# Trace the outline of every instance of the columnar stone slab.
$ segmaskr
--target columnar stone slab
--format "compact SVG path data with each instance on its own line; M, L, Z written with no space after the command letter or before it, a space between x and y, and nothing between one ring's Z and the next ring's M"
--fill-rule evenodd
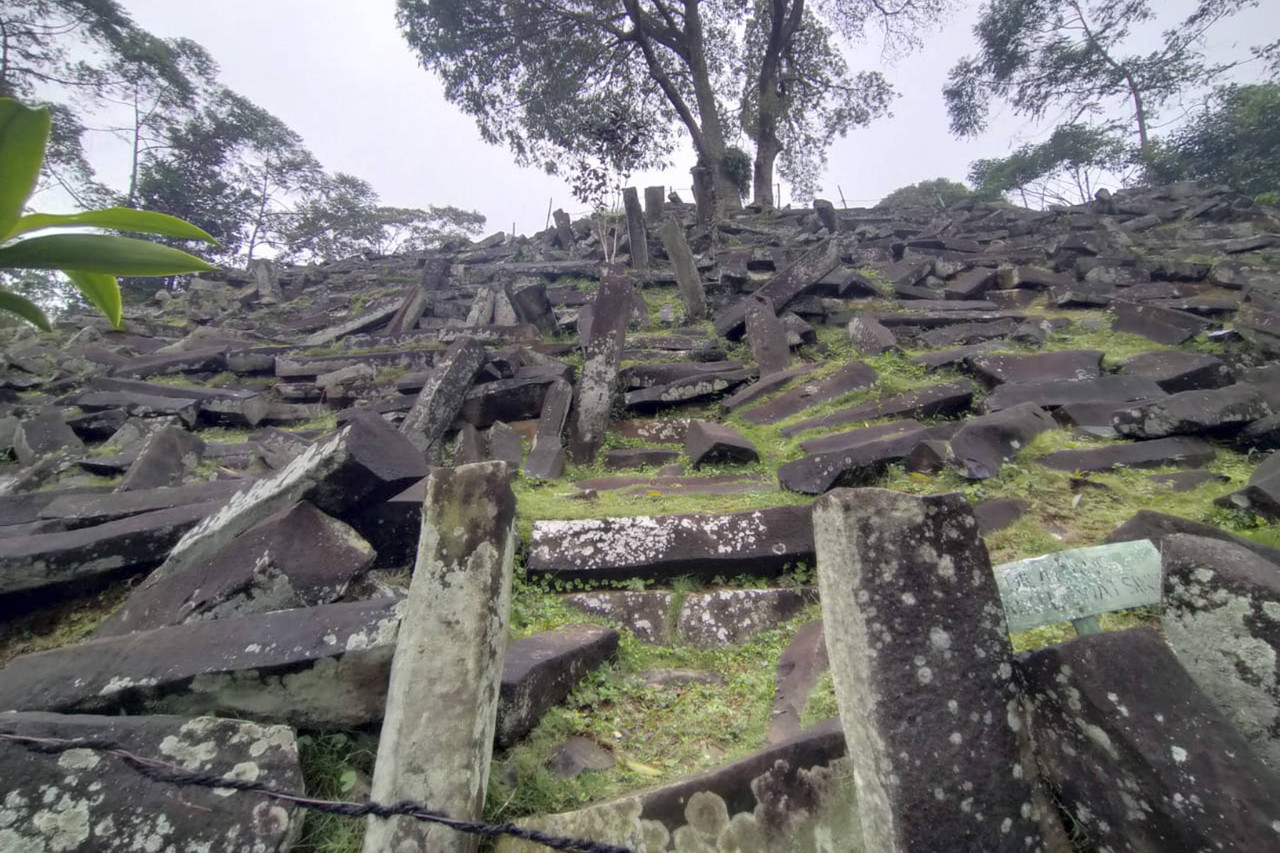
M515 535L515 502L505 464L492 462L434 471L428 479L419 552L393 661L371 796L382 803L414 798L461 820L478 819L483 809L495 731L509 618ZM474 852L480 839L406 818L388 819L369 818L364 847L370 853L404 849Z
M1101 402L1114 403L1117 407L1129 402L1150 400L1166 396L1165 392L1152 380L1137 376L1106 375L1091 379L1060 381L1005 383L996 388L984 402L985 412L995 412L1028 403L1047 408L1054 408L1078 403Z
M96 638L194 621L244 616L259 613L333 603L374 560L375 550L348 525L321 512L304 500L260 522L190 570L142 583L118 610L93 633Z
M1162 543L1165 602L1162 618L1164 637L1185 669L1214 704L1248 740L1261 758L1274 770L1280 771L1280 685L1276 663L1280 653L1280 565L1266 560L1236 544L1196 536L1177 534L1166 537Z
M616 381L621 359L626 329L629 323L632 288L627 278L615 274L605 275L595 301L590 335L584 339L584 363L574 396L574 417L570 439L570 456L577 462L590 463L604 441L614 397Z
M0 538L0 594L67 585L104 575L142 572L160 563L181 538L218 509L219 502L186 505L141 514L77 530Z
M1187 312L1117 300L1112 304L1117 316L1111 327L1115 331L1136 334L1166 345L1181 344L1213 326L1211 322Z
M893 332L881 324L872 316L856 316L848 322L846 331L855 349L862 355L878 355L898 348L897 339Z
M870 366L858 361L853 361L842 366L824 378L806 382L802 385L780 395L769 402L743 412L742 418L753 424L771 424L782 420L808 408L841 396L855 390L873 385L878 376Z
M675 270L678 288L689 320L696 321L703 319L707 311L705 290L692 253L685 237L684 230L678 219L673 216L668 216L663 223L661 233L663 244Z
M756 291L756 295L768 298L773 304L775 311L783 311L790 302L819 281L839 265L840 242L836 239L828 237ZM715 318L715 330L718 335L736 338L741 336L750 299L744 298L724 309Z
M565 576L607 579L646 578L668 578L686 574L704 575L777 574L789 563L812 559L812 528L807 507L784 506L761 510L721 514L701 514L534 522L528 569L539 574L560 573Z
M821 494L836 487L868 484L881 475L888 465L905 459L917 445L926 439L925 430L904 432L861 443L816 453L783 465L778 470L779 483L786 489L804 494Z
M286 802L213 788L176 786L151 780L106 752L82 748L54 754L37 752L19 743L0 741L0 804L0 841L6 850L117 853L145 850L198 850L210 853L265 853L289 850L301 829L301 810ZM170 716L118 717L23 713L0 715L0 732L43 740L80 740L113 743L136 755L169 763L187 771L252 780L280 790L301 791L304 784L293 731L285 727L209 717L191 719Z
M878 489L840 490L817 500L813 509L823 619L838 703L857 785L857 807L865 851L942 851L949 850L1022 851L1038 848L1040 840L1032 782L1024 764L1023 719L1013 673L1007 630L989 560L967 501L961 494L919 497Z
M1021 679L1031 699L1031 728L1041 772L1055 791L1062 806L1097 850L1265 850L1275 846L1280 818L1280 777L1254 754L1248 742L1207 699L1158 635L1148 627L1094 634L1022 655L1017 662Z
M557 379L548 388L529 453L524 464L524 472L527 476L543 479L556 479L564 472L564 453L562 445L562 436L573 396L572 386L563 379Z
M175 426L164 426L148 436L120 485L120 491L145 490L180 485L201 460L205 450L205 442L194 434Z
M691 645L705 648L749 642L754 635L762 631L775 629L818 600L814 589L720 589L715 591L689 593L682 605L675 626L680 640Z
M13 437L13 451L19 462L24 465L32 465L47 454L60 452L79 453L83 451L83 443L67 424L59 410L51 409L30 418L25 419L18 425Z
M1157 438L1174 435L1203 434L1229 434L1240 431L1248 424L1272 414L1272 410L1256 387L1245 384L1240 384L1218 389L1185 391L1140 405L1117 411L1113 418L1113 426L1120 434L1138 438Z
M571 250L576 243L571 225L571 221L569 215L561 209L556 209L553 214L556 233L556 238L559 243L561 248L567 251Z
M1280 565L1280 549L1272 548L1229 532L1213 525L1143 509L1120 525L1103 540L1108 543L1147 538L1160 548L1164 539L1175 534L1188 534L1233 543L1269 561Z
M37 517L64 521L71 527L84 527L157 510L177 508L185 505L211 503L228 499L243 487L243 482L231 480L216 480L171 488L104 494L97 491L66 491L49 493L51 499L42 505L34 496L24 496L34 504L33 510L25 520L32 521ZM4 517L0 509L0 520Z
M665 204L665 186L649 186L644 188L644 209L646 225L658 225L663 219Z
M685 441L684 450L694 468L707 464L748 463L758 461L759 455L754 445L745 437L729 426L695 418L690 423Z
M500 691L496 742L499 747L508 747L534 729L545 712L564 699L581 680L616 654L619 638L617 631L592 625L570 625L511 642L507 647Z
M1108 471L1119 467L1146 468L1179 464L1198 468L1213 461L1217 453L1213 446L1198 438L1186 437L1171 437L1155 440L1111 445L1095 448L1059 451L1040 457L1036 461L1040 464L1053 469L1067 471Z
M1272 522L1280 522L1280 452L1273 452L1255 468L1245 488L1219 499L1218 504L1250 511Z
M640 410L654 409L664 405L673 405L714 396L747 382L755 376L754 371L743 369L717 371L701 371L662 385L657 385L626 393L623 401L628 408Z
M1138 354L1126 360L1121 366L1121 372L1153 379L1166 393L1175 394L1183 391L1219 388L1232 382L1231 371L1221 360L1211 355L1174 350L1162 350Z
M821 363L806 363L764 377L724 399L719 404L722 412L729 413L755 402L761 397L781 387L791 380L813 372L821 367Z
M277 473L258 481L236 495L189 532L175 546L157 572L159 577L177 574L201 563L266 517L305 499L324 512L340 517L366 505L388 499L427 475L428 470L420 452L402 435L375 414L362 414L352 419L349 425L324 441L310 446Z
M672 609L673 593L661 590L648 590L641 592L614 590L597 590L591 592L567 594L560 599L570 607L592 616L606 619L630 631L638 640L655 644L668 644L671 640L671 627L669 623Z
M401 424L400 430L422 454L429 453L438 443L463 406L465 394L488 359L488 355L480 344L469 338L460 338L452 344L440 360L420 392L412 408Z
M649 265L649 256L644 212L640 203L637 188L628 187L623 189L623 199L628 228L630 251L630 266L639 272L647 272Z
M388 674L400 619L397 599L380 599L364 602L318 606L232 619L211 620L112 637L49 651L22 655L0 670L0 710L40 710L81 713L132 713L214 714L269 721L310 728L344 728L376 722L382 715Z
M829 415L803 420L782 428L782 435L789 437L811 429L829 428L864 422L886 417L932 418L953 416L968 410L972 402L975 388L972 382L962 381L928 387L840 410Z
M314 333L301 341L302 347L316 347L325 346L343 337L372 329L388 322L396 315L400 307L399 302L392 302L385 305L375 308L347 321ZM137 359L124 368L113 371L113 375L132 376L140 378L161 373L172 372L171 368L140 371L136 366ZM224 356L220 369L225 369L226 361Z
M817 684L821 675L830 668L824 630L821 620L804 624L780 657L775 674L775 692L766 740L771 746L800 734L802 715L809 696Z
M1042 409L1032 403L1025 403L998 412L971 419L965 422L951 439L951 458L962 475L969 479L989 479L998 475L1001 465L1013 457L1036 436L1056 426L1052 418Z
M1076 350L1026 355L1001 353L976 355L968 360L968 364L977 376L992 385L1011 383L1063 381L1074 381L1097 378L1102 375L1101 368L1103 352L1093 350Z
M687 853L770 853L784 850L865 853L860 843L850 765L845 756L844 739L834 721L817 725L791 739L721 767L576 811L522 820L520 824L554 834L622 845L637 851ZM541 845L506 838L497 843L498 853L543 853Z
M924 425L913 419L906 419L888 423L865 427L841 433L826 435L800 442L806 453L818 453L851 448L871 442L904 435L910 433L923 431L927 429Z
M785 329L777 316L771 303L763 297L753 296L746 310L746 337L749 342L761 376L765 376L785 370L790 366L791 358Z

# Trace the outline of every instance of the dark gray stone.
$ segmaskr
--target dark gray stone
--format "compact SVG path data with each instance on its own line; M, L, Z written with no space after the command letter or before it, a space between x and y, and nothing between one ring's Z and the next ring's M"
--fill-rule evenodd
M621 360L625 334L629 322L632 287L626 278L616 274L605 275L594 304L593 320L589 336L584 337L584 363L574 396L574 417L569 446L571 459L580 463L591 463L604 441L614 397L617 376Z
M1145 352L1130 358L1119 367L1122 373L1144 377L1156 382L1164 391L1171 394L1191 390L1213 389L1231 384L1232 378L1229 368L1219 359L1211 355L1175 350Z
M1274 846L1280 811L1280 778L1254 755L1250 745L1202 693L1165 644L1150 628L1086 635L1069 642L1025 654L1018 659L1019 675L1030 697L1033 735L1041 772L1057 794L1062 809L1073 817L1084 836L1101 850L1260 850Z
M1147 539L1158 547L1167 536L1182 533L1233 543L1271 562L1280 564L1280 549L1272 548L1231 533L1209 524L1143 509L1114 530L1103 540L1107 543Z
M160 353L138 356L130 359L124 364L111 370L110 374L115 377L142 379L152 376L174 373L218 373L228 370L228 363L224 347L210 347L177 352ZM307 346L323 345L322 344L303 344Z
M814 525L824 625L837 698L857 782L857 808L866 850L931 851L951 850L1020 851L1037 848L1041 834L1007 632L991 566L967 500L961 494L916 497L881 489L840 490L814 503Z
M776 575L795 562L812 559L812 528L806 507L785 506L759 510L720 514L699 514L534 522L527 569L534 574L559 573L562 577L592 579L663 579L689 574L708 577L747 574Z
M625 187L623 191L623 201L628 230L630 253L630 266L640 272L646 272L649 267L649 255L644 212L640 204L638 193L636 187Z
M548 387L529 453L525 461L523 471L526 476L542 479L557 479L563 473L565 458L562 443L562 435L573 397L573 387L565 380L559 378Z
M561 599L566 605L589 615L606 619L631 632L637 639L654 644L670 644L672 627L669 623L672 609L673 594L665 591L651 590L640 592L605 590L598 590L591 592L566 594Z
M1113 427L1122 435L1145 439L1176 435L1213 435L1221 437L1237 433L1250 423L1272 414L1272 410L1255 387L1241 384L1218 389L1185 391L1143 404L1117 411L1113 418Z
M820 368L821 363L806 363L764 377L720 401L721 412L728 413L751 404L763 396L781 387L791 380L808 374Z
M1033 404L1047 409L1073 404L1105 402L1119 406L1129 402L1164 397L1166 393L1152 380L1135 376L1106 375L1091 379L1067 381L1006 383L996 388L983 403L986 412L998 412L1016 405Z
M783 311L791 301L813 286L839 265L840 243L834 238L828 237L756 291L756 295L769 299L776 311ZM741 336L745 324L746 310L750 303L749 296L730 305L715 316L714 325L716 334L723 337L737 338Z
M1107 471L1119 468L1145 468L1178 465L1197 467L1209 464L1216 456L1215 448L1202 440L1188 437L1172 437L1157 440L1120 444L1088 449L1059 451L1037 458L1037 463L1053 469L1065 471Z
M49 409L33 417L24 419L17 427L13 439L13 450L20 464L29 466L34 464L47 454L63 453L78 454L82 452L84 447L83 442L68 425L59 410Z
M1193 314L1155 306L1117 300L1112 303L1117 316L1111 327L1113 331L1135 334L1166 345L1180 344L1213 327L1212 323Z
M801 613L817 600L815 590L779 589L722 589L714 591L690 593L685 599L677 619L676 630L680 640L691 645L705 648L746 643L758 632L775 629Z
M994 386L1009 383L1037 383L1096 379L1102 375L1101 364L1104 353L1100 351L1071 350L1029 355L1004 354L981 354L968 359L967 364L979 378Z
M173 386L156 383L100 376L89 379L88 387L101 391L113 391L151 397L166 397L200 401L198 414L201 421L216 425L239 427L256 427L268 411L269 402L263 394L257 392L193 386Z
M907 419L858 429L807 440L801 443L802 449L811 454L851 448L871 442L923 431L928 428L913 419Z
M463 407L466 393L477 375L488 360L488 355L482 346L470 338L458 338L448 349L438 362L399 429L422 454L430 453Z
M765 297L753 296L746 310L746 335L761 376L765 376L786 370L790 366L791 356L785 329L775 313L772 305Z
M1248 510L1261 516L1269 521L1276 522L1280 521L1280 452L1273 452L1255 468L1245 489L1223 497L1217 502L1221 505Z
M975 267L961 274L947 284L943 292L946 299L965 300L976 299L984 294L996 284L996 270L984 267Z
M179 485L195 468L205 453L205 442L196 435L174 426L165 426L155 431L146 439L120 485L119 491L146 490Z
M1271 451L1280 450L1280 412L1252 422L1245 427L1235 438L1236 445L1241 449L1247 452L1251 450L1264 451ZM1280 402L1275 402L1269 399L1268 403L1274 411L1280 409Z
M1188 471L1179 471L1167 474L1149 475L1147 479L1177 493L1192 491L1204 485L1229 482L1230 478L1223 475L1207 471L1192 470Z
M548 769L557 775L569 778L575 778L584 772L609 770L617 764L612 752L602 747L594 741L581 737L570 737L564 742L558 745L547 762Z
M807 701L822 674L830 668L822 621L803 624L781 655L775 673L775 691L766 742L772 745L788 740L801 732L801 719Z
M6 769L0 780L3 827L0 834L7 850L119 853L144 850L196 850L218 853L238 851L282 851L290 849L301 828L301 810L291 803L216 788L182 787L151 780L104 751L79 748L59 753L40 753L18 742L0 741L0 762ZM226 719L161 716L118 717L23 713L0 715L0 732L41 741L109 742L135 755L164 762L186 771L254 781L277 790L302 791L304 783L293 732L287 728Z
M654 448L633 448L607 451L604 456L604 468L614 470L622 470L649 467L658 467L675 462L679 459L680 453L674 450Z
M856 351L863 355L878 355L898 349L897 339L893 332L882 325L873 316L856 316L847 324L846 331Z
M513 473L519 470L524 458L523 444L519 433L505 422L497 421L489 428L486 435L489 459L506 462Z
M546 711L563 700L580 681L616 654L619 638L617 631L592 625L570 625L514 641L508 644L500 689L498 718L500 722L496 735L497 746L504 748L509 747L534 729Z
M696 266L696 262L685 237L684 230L676 216L668 216L663 223L661 233L663 244L674 268L678 287L689 320L696 321L703 319L707 314L706 296L702 280Z
M1001 465L1013 457L1036 436L1056 426L1052 418L1042 409L1032 403L1024 403L995 413L973 418L965 422L951 439L951 458L961 475L968 479L981 480L997 476Z
M977 504L973 508L974 516L978 524L979 531L983 536L1007 528L1019 520L1024 514L1028 507L1027 501L1016 499L990 499Z
M804 420L782 428L782 435L789 437L811 429L829 428L890 417L934 418L954 416L968 410L972 402L975 389L971 382L961 381L932 386L840 410L829 415Z
M96 638L209 619L234 618L260 613L334 603L350 585L375 559L375 551L348 525L323 513L305 501L263 520L201 563L180 574L157 578L140 585L119 609L94 632Z
M690 422L685 440L684 453L695 468L708 464L730 464L755 462L759 460L758 452L751 442L735 430L725 425L703 420L695 419Z
M719 395L751 380L756 374L746 368L720 371L698 372L663 385L657 385L626 393L623 402L629 408L645 411Z
M918 336L922 345L936 349L940 348L973 345L988 341L1006 338L1017 332L1020 327L1019 322L1012 320L996 320L991 322L975 323L962 323L947 325L932 329Z
M771 424L783 420L808 408L841 396L855 390L873 385L878 376L872 368L861 362L854 361L846 364L824 378L810 381L779 395L769 402L742 412L743 419L754 424Z
M778 479L783 488L804 494L821 494L833 488L867 484L879 477L888 465L904 460L917 444L928 437L925 430L909 431L813 454L783 465L778 470Z

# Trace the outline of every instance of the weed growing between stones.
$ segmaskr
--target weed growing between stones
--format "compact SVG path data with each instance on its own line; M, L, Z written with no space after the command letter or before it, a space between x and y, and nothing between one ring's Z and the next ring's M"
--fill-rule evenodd
M127 583L117 583L105 589L63 601L24 608L22 614L0 614L0 668L21 654L59 648L77 643L83 640L122 604L133 588Z
M298 736L297 740L300 760L308 795L320 799L355 802L366 799L369 792L369 780L373 770L377 743L376 736L362 732L318 732ZM304 853L356 853L362 848L366 823L364 819L349 818L312 812L306 814L300 839L292 849Z

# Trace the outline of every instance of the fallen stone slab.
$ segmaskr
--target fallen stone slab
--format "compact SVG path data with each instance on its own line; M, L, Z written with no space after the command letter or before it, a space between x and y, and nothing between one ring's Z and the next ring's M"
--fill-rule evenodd
M1188 519L1147 510L1142 510L1120 525L1103 540L1108 543L1146 539L1159 548L1166 537L1176 534L1188 534L1232 543L1280 566L1280 549L1269 547L1250 539L1236 535L1212 525Z
M700 373L665 384L629 392L624 395L624 403L629 409L650 410L666 405L673 405L706 398L721 394L755 378L755 372L747 369L732 370Z
M983 404L985 412L992 413L1020 405L1030 404L1049 409L1080 403L1114 403L1118 406L1134 401L1165 397L1165 392L1153 381L1139 376L1105 375L1096 378L1075 381L1027 382L1001 384L987 397Z
M524 462L523 472L526 476L541 479L556 479L563 473L565 458L562 442L564 427L567 421L573 397L572 385L563 379L557 379L547 389L528 456Z
M685 477L671 466L665 466L652 477L607 477L584 480L573 483L579 494L595 491L616 491L623 495L641 495L652 497L703 494L715 495L758 494L779 491L776 481L763 475L729 475Z
M146 438L120 484L119 491L146 490L179 485L193 472L205 454L205 442L194 434L175 426L164 426L152 433Z
M0 527L29 524L38 521L47 507L64 498L87 498L97 495L110 494L112 486L96 486L70 488L14 494L0 494ZM49 516L54 519L59 516Z
M802 716L809 697L823 673L830 668L822 621L814 621L802 625L780 657L775 673L775 691L766 739L769 745L780 743L800 734Z
M948 850L1021 851L1035 847L1041 838L1038 808L1005 622L988 557L966 498L959 494L917 497L880 489L840 490L815 502L814 523L823 618L835 690L857 784L857 811L865 850L932 851Z
M926 430L905 432L862 443L813 454L783 465L778 470L778 480L783 488L803 494L818 495L837 487L865 485L881 476L888 465L905 460L918 443L927 439Z
M149 779L107 752L79 747L59 753L38 752L20 742L0 740L0 761L5 768L0 788L5 823L0 835L9 850L122 852L144 850L287 851L301 830L302 811L292 803L224 789L190 786L182 788ZM173 765L185 771L253 781L278 790L303 791L304 783L294 733L286 727L207 717L192 719L169 716L129 717L19 713L0 716L0 732L41 742L79 741L114 744L131 754Z
M1172 437L1161 439L1126 443L1088 449L1059 451L1037 458L1037 462L1046 467L1063 471L1108 471L1120 468L1144 468L1180 465L1198 467L1211 463L1217 455L1213 446L1200 439L1189 437Z
M803 420L780 429L783 436L790 437L808 430L830 428L888 417L934 418L955 416L968 410L972 402L975 388L971 382L963 381L931 386L840 410L829 415Z
M726 414L753 403L761 397L781 387L793 379L806 375L822 367L821 363L808 363L770 374L739 390L729 397L719 401L720 410Z
M1014 327L1028 318L1023 312L1001 311L949 310L933 310L931 311L910 311L888 314L878 314L877 319L882 325L895 331L903 327L926 330L958 325L998 323L1008 321L1012 322Z
M199 414L201 420L216 425L257 427L269 408L269 402L263 394L253 391L191 386L173 386L157 383L109 377L91 377L87 385L93 390L112 391L155 397L169 397L181 399L194 399L201 403Z
M124 364L110 370L110 376L126 378L143 379L153 376L174 373L219 373L228 370L226 347L221 347L195 349L178 352L156 353L131 358Z
M614 422L611 426L614 432L620 436L652 444L682 445L686 438L689 418L656 418L654 419L631 419Z
M759 455L754 445L737 431L725 425L699 419L690 420L683 451L695 469L707 464L741 464L759 461Z
M1262 850L1274 845L1280 812L1280 776L1261 762L1245 739L1203 694L1158 635L1148 627L1094 634L1025 654L1018 659L1018 670L1030 699L1031 724L1040 770L1064 809L1098 845L1117 850Z
M116 612L93 632L96 638L209 619L235 618L259 613L328 604L336 601L375 559L375 551L352 528L303 501L260 522L189 571L142 583Z
M75 396L75 405L87 412L115 409L123 409L130 417L153 418L165 416L176 416L189 429L195 428L202 404L193 398L179 398L164 396L153 396L123 391L87 391Z
M1255 513L1265 519L1274 522L1280 521L1280 452L1274 452L1255 468L1246 487L1242 490L1222 497L1216 502L1220 505L1240 509Z
M785 370L791 365L791 355L785 328L775 312L772 302L765 297L753 295L747 307L745 316L746 330L746 338L751 347L755 361L761 376L765 376Z
M687 595L676 621L676 632L680 641L697 647L706 648L747 643L759 632L775 629L802 613L807 607L817 602L816 590L810 589L724 589L706 592L694 592Z
M1271 415L1271 409L1257 388L1242 383L1218 389L1185 391L1143 404L1117 411L1113 417L1113 428L1122 435L1144 439L1176 435L1209 435L1221 437L1233 435L1250 423Z
M1178 345L1213 327L1213 323L1193 314L1147 304L1140 304L1114 299L1111 304L1117 316L1112 325L1113 331L1135 334L1165 345Z
M911 358L911 363L933 370L941 368L962 365L966 363L968 359L974 356L1002 349L1007 345L1000 342L992 341L969 346L927 353Z
M775 311L783 311L790 302L815 285L839 265L840 243L838 239L828 237L757 290L753 295L767 299L771 302ZM713 320L717 336L735 339L742 336L745 325L747 308L751 303L751 297L746 297L734 303L717 314Z
M1165 487L1176 493L1188 492L1210 483L1216 484L1229 482L1230 478L1224 475L1202 470L1188 470L1165 474L1149 475L1146 479Z
M264 518L305 499L325 513L341 518L394 496L427 475L428 469L420 451L404 436L378 416L366 413L358 416L331 437L307 448L280 471L255 482L226 502L179 541L157 572L157 578L178 574L200 564Z
M1094 350L1069 350L1042 354L1020 355L1003 353L997 354L980 354L968 359L967 364L977 377L992 386L1008 383L1034 383L1096 379L1102 375L1101 364L1104 353Z
M619 371L619 382L628 389L640 389L663 385L693 377L741 370L744 366L738 361L694 363L686 362L664 362L632 365Z
M382 716L390 663L400 621L397 599L317 606L232 619L211 620L100 639L60 649L19 656L0 671L0 709L56 711L70 713L134 713L217 714L319 729L346 728L378 721Z
M593 625L570 625L513 641L508 643L500 690L496 743L501 748L509 747L534 729L546 711L562 701L581 680L616 654L619 641L618 631Z
M344 322L313 333L301 341L302 347L322 347L349 335L367 331L386 324L400 311L401 303L396 301L373 309Z
M1164 605L1162 617L1163 634L1177 658L1205 694L1249 742L1262 760L1274 770L1280 770L1280 687L1276 683L1273 660L1280 649L1280 626L1272 615L1280 610L1280 566L1230 542L1176 533L1163 539L1161 553L1164 570Z
M454 342L440 359L400 426L400 430L421 454L428 454L436 447L462 408L468 389L488 359L488 354L481 345L472 339L463 337Z
M612 470L623 470L650 467L658 467L677 462L680 456L680 452L675 450L654 448L634 448L607 451L604 455L604 468Z
M1009 320L998 320L990 322L947 325L931 329L919 335L918 339L923 346L934 349L973 345L989 341L1007 338L1019 331L1021 325L1019 321Z
M1277 414L1262 418L1247 425L1235 438L1235 442L1238 448L1246 452L1251 450L1262 451L1271 451L1280 450L1280 403L1268 398L1268 403Z
M1017 522L1025 513L1029 505L1027 501L1019 499L990 499L979 503L973 506L973 512L981 535L986 535L1006 528Z
M970 300L981 296L997 284L996 269L984 267L975 267L962 273L955 278L948 282L943 292L946 299L963 300Z
M185 505L136 515L76 530L10 537L0 540L0 595L31 590L72 586L104 576L121 577L146 571L161 562L182 537L218 509L222 502Z
M846 332L856 351L862 355L878 355L898 349L898 341L893 332L881 324L873 316L856 316L847 323Z
M466 422L479 429L486 429L498 422L513 422L535 419L540 415L549 386L562 378L560 370L537 368L520 368L517 376L508 379L479 383L466 392L454 426Z
M950 446L951 460L964 478L976 480L989 479L998 475L1001 465L1015 455L1039 434L1057 427L1052 418L1042 409L1032 403L1023 403L1000 411L967 420L952 437Z
M672 263L675 273L678 289L689 320L700 320L706 316L707 310L705 289L693 255L690 249L682 226L677 218L673 215L665 218L660 233L665 250Z
M853 361L842 366L824 378L812 380L781 394L769 402L744 411L742 415L744 420L757 425L772 424L792 416L806 409L875 383L878 374L863 362Z
M647 590L642 592L610 590L597 590L590 592L565 594L560 599L568 606L588 615L606 619L631 632L636 638L648 643L668 645L671 641L671 616L673 593L660 590Z
M534 522L527 571L537 574L556 574L587 579L662 579L685 574L704 576L777 575L789 564L812 558L812 529L806 507L786 506L760 510L720 514L699 514Z
M804 441L800 445L805 452L811 454L852 448L871 442L923 431L929 428L913 419L906 419L830 435Z
M83 452L84 444L65 421L60 411L51 409L29 418L23 419L18 425L13 436L13 451L20 464L28 467L47 455L60 453L77 454Z
M520 825L554 834L625 846L637 850L681 850L714 849L718 839L725 849L770 850L862 849L853 845L858 831L850 769L838 723L828 720L791 739L721 767L575 811L520 820ZM507 838L496 844L497 853L541 853L540 845ZM850 847L831 847L833 839L850 839Z
M1156 382L1164 391L1170 394L1191 390L1216 389L1232 383L1231 370L1219 359L1211 355L1172 350L1142 353L1127 359L1120 367L1120 373L1142 376Z
M434 470L427 481L419 549L393 659L370 797L383 803L410 799L428 803L456 819L478 820L483 810L497 721L511 601L516 505L505 463L490 462ZM474 851L477 839L435 825L406 818L369 818L363 849L372 853L400 849Z

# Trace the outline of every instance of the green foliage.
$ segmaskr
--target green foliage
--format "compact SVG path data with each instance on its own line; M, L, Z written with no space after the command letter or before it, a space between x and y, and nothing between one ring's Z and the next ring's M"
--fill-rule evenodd
M963 184L940 177L931 180L927 180L899 188L885 196L875 207L882 208L909 206L940 208L948 208L974 197L973 191Z
M360 732L318 732L299 735L297 739L300 763L308 795L321 799L343 801L362 801L368 792L360 786L360 781L371 776L376 756L376 737ZM309 853L354 853L362 848L366 820L308 812L305 816L300 839L292 849Z
M745 196L750 192L752 180L752 162L750 156L739 148L730 146L726 151L724 159L723 168L732 183L737 189L740 197Z
M122 302L115 275L159 275L213 269L205 261L170 247L117 235L68 233L43 234L50 229L103 228L214 242L208 234L183 221L157 213L115 208L63 216L22 213L39 177L52 121L48 109L28 109L13 99L0 99L0 269L61 270L90 302L118 329L122 321ZM52 329L42 310L32 300L11 291L0 291L0 310L14 314L43 329Z
M1239 192L1264 198L1270 193L1272 205L1280 185L1280 83L1270 82L1256 85L1235 85L1219 88L1208 105L1189 122L1153 146L1146 159L1147 179L1156 184L1191 179L1224 184Z
M1097 175L1101 172L1119 172L1133 163L1136 154L1115 132L1079 124L1067 124L1056 128L1046 142L1021 146L1007 157L978 160L971 164L969 179L976 188L975 198L992 200L1014 194L1027 206L1042 207L1051 203L1070 204L1087 202L1093 197Z

